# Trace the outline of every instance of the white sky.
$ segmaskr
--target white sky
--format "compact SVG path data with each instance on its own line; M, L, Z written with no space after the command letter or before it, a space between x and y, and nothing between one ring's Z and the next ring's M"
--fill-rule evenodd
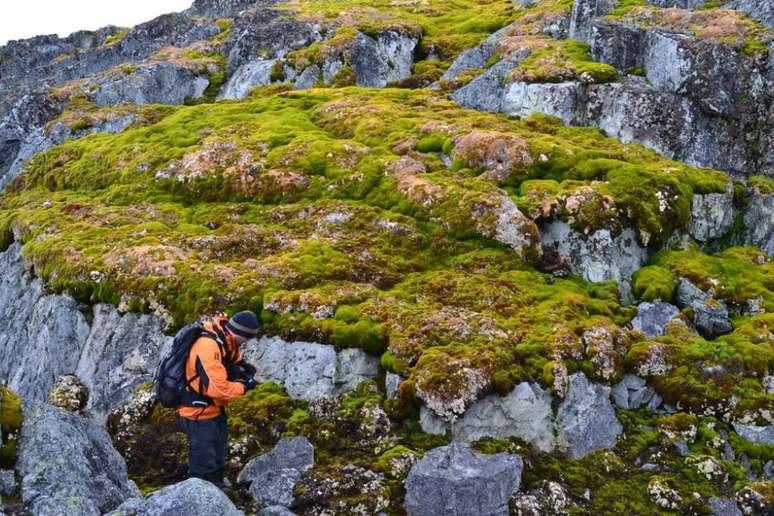
M42 34L58 34L63 37L79 30L92 30L108 25L124 26L129 27L152 19L161 14L184 10L192 4L194 0L15 0L5 0L0 3L0 47L12 39L23 39Z

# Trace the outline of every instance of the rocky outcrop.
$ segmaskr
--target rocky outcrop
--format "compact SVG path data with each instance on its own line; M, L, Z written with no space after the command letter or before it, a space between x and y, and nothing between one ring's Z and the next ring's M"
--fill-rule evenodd
M243 65L252 61L259 55L265 59L270 59L283 57L294 50L306 47L324 38L321 26L297 20L290 12L267 8L256 9L247 10L236 17L225 46L229 49L227 59L227 75L231 76Z
M638 312L637 316L632 321L632 327L636 330L640 331L648 338L660 336L665 334L666 327L680 312L678 308L672 304L659 301L653 303L645 302L639 304L637 308Z
M185 13L190 16L197 16L213 18L222 18L233 17L245 10L257 5L263 6L278 3L282 0L195 0L192 5Z
M306 437L292 437L283 439L269 452L253 459L243 468L238 477L238 483L249 483L249 491L255 501L261 506L278 506L291 507L294 503L294 488L301 478L302 474L314 466L314 448Z
M733 330L729 317L729 313L725 302L716 300L710 295L698 288L685 278L681 278L678 283L676 302L682 308L690 308L693 312L692 320L698 332L709 339L728 333Z
M652 411L656 411L661 405L663 400L655 391L652 387L647 386L646 381L636 375L626 374L621 382L617 384L612 388L611 393L613 399L617 407L623 409L635 409L645 407Z
M268 60L258 60L247 63L241 66L232 76L225 85L218 97L220 99L244 99L252 89L256 87L269 84L271 81L272 70L277 62L276 58Z
M91 397L88 407L98 414L104 414L127 399L134 387L150 379L159 359L160 350L166 340L162 332L163 323L157 318L149 315L120 314L112 307L100 305L85 310L89 317L82 312L82 308L71 296L48 294L40 281L24 269L20 245L14 244L0 256L0 312L8 322L0 332L0 380L7 381L10 387L27 400L46 400L55 379L63 375L76 373L90 391Z
M767 194L760 192L757 188L753 188L750 194L750 202L744 214L743 219L745 227L745 244L758 247L770 256L774 256L774 194Z
M570 21L569 34L570 38L586 41L590 40L591 23L595 18L606 15L614 9L618 2L615 0L576 0L573 5Z
M760 22L767 27L774 29L774 4L769 0L734 0L722 6L725 8L734 9L743 12L752 18ZM692 0L697 2L705 0Z
M534 113L543 113L558 117L567 125L578 124L583 119L582 114L577 112L582 94L581 85L575 82L566 82L554 84L535 84L523 82L515 82L506 87L499 110L507 114L515 116L526 117Z
M570 378L570 386L564 401L560 405L557 412L557 440L558 446L569 458L578 459L593 451L614 446L617 438L622 433L623 428L616 418L614 410L609 400L610 391L609 387L589 382L583 373L575 373Z
M356 85L366 87L384 87L389 84L406 78L410 75L414 59L414 53L419 41L419 37L394 30L381 31L375 39L360 32L349 54L349 61L357 79Z
M557 220L541 225L543 260L553 268L567 266L574 273L589 281L595 282L613 280L618 282L622 297L625 301L632 302L631 285L631 275L647 262L648 251L640 245L634 231L626 228L617 236L607 229L601 229L587 236L574 231L568 224Z
M485 437L498 438L517 437L531 444L542 451L551 451L554 447L554 419L551 404L551 396L537 384L524 382L516 386L507 396L491 395L473 404L462 417L450 425L452 438L471 442ZM423 406L421 420L424 430L430 433L444 433L449 427L431 415Z
M128 498L139 495L136 486L128 479L125 462L113 447L107 433L95 422L42 403L28 402L25 407L17 469L22 479L22 499L27 510L34 514L45 515L98 515L115 508Z
M464 86L451 93L451 99L468 108L494 112L500 111L503 103L503 96L506 90L506 75L529 55L530 51L523 51L503 59L489 68L484 72Z
M260 382L273 381L284 385L289 395L297 399L312 400L334 396L353 389L362 381L376 377L379 372L379 359L369 355L359 349L346 349L338 352L331 346L306 342L297 342L289 343L277 337L263 337L257 342L248 344L243 353L244 358L258 368L256 379Z
M742 516L743 514L735 500L726 498L711 497L708 502L713 516Z
M179 516L199 514L204 514L212 516L243 516L243 512L239 511L225 494L213 484L197 478L193 478L164 488L155 492L147 498L132 498L121 505L114 511L109 513L109 516Z
M508 514L508 502L512 494L518 490L520 484L523 465L521 458L515 455L501 454L486 456L473 452L468 444L455 442L448 446L434 449L427 453L424 458L413 466L406 481L405 509L410 516L416 515L429 516L435 515L484 516Z
M450 434L456 440L473 441L486 437L495 438L518 437L542 451L550 452L558 449L571 458L579 458L594 450L612 447L622 430L610 401L611 387L590 383L582 372L569 376L569 390L555 413L552 407L552 397L537 384L521 383L506 397L491 395L476 402L460 417L452 423L447 423L422 406L419 420L424 432L434 434Z
M117 27L107 27L94 32L81 31L63 39L52 35L11 42L4 47L0 47L0 91L6 90L45 79L51 84L59 84L99 73L124 63L136 63L148 58L161 48L169 46L185 47L195 42L207 39L219 34L221 29L214 21L194 19L179 13L173 13L160 16L153 20L136 26L123 35Z
M197 75L185 68L169 63L160 63L145 67L139 68L127 74L122 71L117 72L91 82L88 84L89 98L98 105L114 105L126 103L139 104L150 104L154 103L180 105L187 99L195 99L201 97L209 84L209 79Z
M735 431L742 437L754 443L759 444L771 445L774 444L774 425L768 426L759 426L737 423L733 425Z
M733 185L729 183L725 193L713 193L693 196L691 214L688 231L693 238L701 242L705 242L719 238L728 232L733 224L734 218L733 193Z

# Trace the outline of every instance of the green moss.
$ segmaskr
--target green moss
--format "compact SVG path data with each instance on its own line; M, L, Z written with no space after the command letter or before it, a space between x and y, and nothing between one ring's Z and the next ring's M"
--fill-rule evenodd
M609 65L592 61L589 44L574 40L551 40L547 39L512 71L512 79L529 82L561 82L579 79L583 81L597 83L611 82L618 79L618 73L616 69Z
M672 302L676 288L676 278L669 269L657 266L649 266L639 269L633 276L633 292L636 297L645 301L650 301L661 300L665 302Z
M766 176L753 176L748 179L748 185L758 191L762 195L774 195L774 179Z
M12 468L16 460L16 453L18 434L22 424L22 406L20 397L2 385L0 385L0 429L2 429L2 441L0 441L0 467L7 468Z
M105 41L103 46L112 46L122 41L126 37L129 32L129 28L120 28L116 33L108 37Z

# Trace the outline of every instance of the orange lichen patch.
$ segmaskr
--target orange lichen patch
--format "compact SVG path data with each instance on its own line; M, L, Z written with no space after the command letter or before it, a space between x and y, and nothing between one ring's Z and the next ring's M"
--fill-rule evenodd
M725 9L689 10L674 8L663 9L650 6L639 6L633 8L622 15L621 19L639 26L659 26L666 29L694 35L700 38L719 43L724 43L739 47L745 46L750 38L758 40L765 43L774 39L774 34L761 25L746 17L738 11Z
M138 276L145 276L156 275L170 277L176 275L176 265L185 261L190 254L177 247L166 245L140 245L127 248L119 252L110 252L103 256L104 264L109 268L117 269L123 272Z
M526 141L517 136L493 131L477 130L455 139L451 158L465 160L471 167L485 169L484 177L493 181L502 182L524 173L529 165L533 163Z

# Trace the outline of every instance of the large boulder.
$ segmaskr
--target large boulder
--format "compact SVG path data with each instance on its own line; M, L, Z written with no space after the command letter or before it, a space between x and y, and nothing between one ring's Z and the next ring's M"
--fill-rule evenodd
M617 4L617 0L576 0L573 5L570 21L569 34L570 38L586 41L590 40L591 24L594 19L608 14L614 9Z
M436 515L483 516L508 515L508 500L519 488L523 466L521 458L515 455L501 454L486 456L473 452L469 445L458 442L454 442L448 446L434 449L412 467L405 484L406 489L405 508L409 515L431 516Z
M253 459L243 468L238 477L238 482L249 485L249 492L259 506L277 506L290 507L295 504L294 489L301 479L303 473L314 466L314 450L310 442L304 437L283 438L270 452Z
M682 308L690 308L693 312L693 323L700 334L709 339L731 332L733 328L729 318L729 313L725 303L714 299L711 295L701 290L688 280L680 277L676 294L676 303Z
M764 426L759 426L737 423L733 424L733 426L735 431L742 437L757 444L774 445L774 425Z
M357 85L365 87L384 87L388 84L402 80L410 76L414 58L414 53L419 41L417 36L393 30L382 31L375 39L359 32L350 53L350 61L352 69L355 73Z
M497 112L501 110L506 87L506 75L530 54L530 50L524 50L505 58L492 66L464 86L451 93L451 99L467 108L485 111Z
M220 99L244 99L250 92L253 88L271 83L272 70L277 62L276 58L267 60L258 60L249 62L239 67L227 82L218 97Z
M578 107L583 97L582 87L577 82L549 83L529 83L517 81L512 83L506 87L500 108L502 112L512 116L526 117L534 113L542 113L558 117L566 124L578 124L581 120Z
M22 480L21 496L26 509L37 515L98 515L114 509L127 499L139 495L137 488L128 478L125 462L112 445L108 434L95 422L42 403L29 402L25 405L17 467Z
M689 234L698 241L703 242L719 238L728 232L733 224L734 218L733 193L733 185L729 183L725 192L721 193L697 194L693 196L690 222L688 228Z
M633 301L631 290L631 275L646 263L648 255L647 249L640 245L633 230L628 228L616 236L607 229L601 229L587 236L575 231L565 222L553 221L541 226L544 259L554 262L568 264L571 271L592 282L614 280L619 283L619 288L625 301Z
M641 331L647 338L651 338L664 335L666 331L666 327L680 312L678 308L670 303L659 301L651 303L647 302L640 303L637 308L638 314L632 321L632 327L636 330Z
M610 394L610 387L589 382L584 373L576 373L570 376L570 386L565 400L560 404L557 414L557 433L558 445L570 459L578 459L593 451L614 446L617 438L623 432L623 427L617 419L612 405L609 398Z
M752 188L750 192L750 202L744 214L743 219L745 227L745 244L752 245L758 247L770 256L774 256L774 194L761 192L758 188Z
M420 422L425 432L434 434L445 433L450 429L454 440L473 441L486 437L496 438L517 437L526 441L542 451L551 452L555 446L554 435L554 421L551 395L536 384L525 382L518 384L507 396L490 395L478 401L467 410L464 415L450 425L435 416L426 408L422 408Z
M306 342L288 342L276 337L263 337L257 342L248 344L243 353L246 360L257 367L256 379L260 382L274 381L284 386L291 397L309 401L338 395L353 389L362 381L375 378L379 373L379 359L369 355L359 349L347 349L337 352L333 346Z
M169 63L159 63L139 68L129 73L120 71L95 80L90 83L88 90L88 96L95 103L99 105L115 105L124 103L143 104L150 104L154 103L180 105L187 99L195 99L201 97L209 84L209 79L198 75L188 69Z
M192 478L187 480L164 488L152 494L146 498L133 498L125 502L108 516L189 516L198 514L212 516L243 516L243 512L238 510L227 496L219 489L209 482L196 478Z

